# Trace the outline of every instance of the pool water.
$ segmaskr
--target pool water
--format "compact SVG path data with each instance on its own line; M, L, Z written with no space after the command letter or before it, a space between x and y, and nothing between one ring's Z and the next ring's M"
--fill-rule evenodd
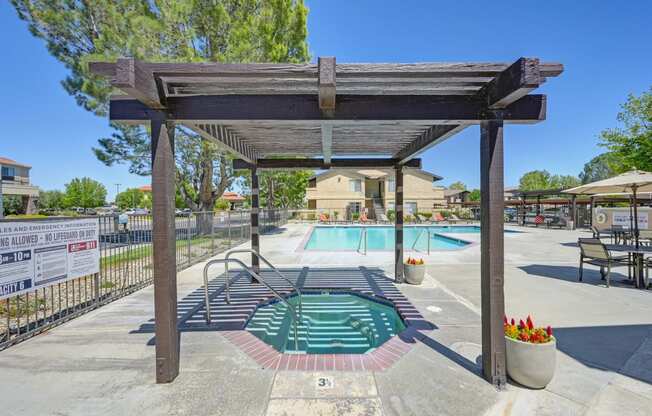
M308 250L349 250L354 251L359 249L361 244L362 229L367 228L367 250L394 250L394 228L381 226L366 227L356 226L347 226L337 227L327 226L325 227L314 227L309 239L303 249ZM426 229L430 229L430 250L452 250L461 248L470 244L469 242L446 236L438 233L480 233L480 227L474 226L434 226L432 227L405 227L403 232L404 246L407 250L414 249L422 251L427 250L428 245Z
M291 314L286 304L277 300L258 308L246 326L246 330L281 352L317 354L363 354L376 348L405 329L404 323L392 305L350 292L325 292L316 293L304 293L302 297L303 314L298 329L298 352L295 348ZM287 299L294 306L298 305L298 296L294 295Z

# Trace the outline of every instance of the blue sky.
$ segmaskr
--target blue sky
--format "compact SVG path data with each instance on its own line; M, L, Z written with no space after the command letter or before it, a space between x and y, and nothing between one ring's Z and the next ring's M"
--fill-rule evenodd
M616 114L629 93L639 94L652 85L652 1L588 2L463 1L449 2L420 1L309 1L309 46L313 57L333 55L341 62L512 61L523 56L564 63L565 71L560 77L551 79L538 92L548 94L548 120L537 125L507 126L505 130L505 185L515 185L524 172L535 169L546 169L553 173L577 175L588 160L603 151L597 144L600 131L616 125ZM8 2L0 2L0 34L3 41L3 63L0 67L0 76L5 80L0 107L0 155L32 165L33 183L45 189L61 188L74 176L90 176L105 183L111 199L117 182L123 187L149 184L149 178L129 174L126 166L105 167L90 151L99 138L111 134L108 122L81 109L59 84L66 74L65 68L49 55L42 41L31 36ZM473 127L423 154L424 168L444 177L443 185L460 179L471 187L479 186L479 128Z

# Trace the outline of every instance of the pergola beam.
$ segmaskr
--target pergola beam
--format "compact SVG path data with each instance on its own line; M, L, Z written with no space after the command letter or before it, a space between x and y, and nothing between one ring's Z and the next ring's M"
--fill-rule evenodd
M148 70L145 64L138 60L131 58L122 58L117 60L115 68L115 77L110 84L149 107L155 109L161 109L165 107L162 101L166 95L160 91L152 72Z
M318 80L319 86L318 90L319 100L319 108L328 116L335 110L336 106L336 62L335 57L318 57Z
M332 148L333 124L327 124L323 123L321 126L322 144L322 152L324 163L329 166L331 162L332 152Z
M253 162L260 157L259 153L251 146L246 143L237 135L227 128L221 125L209 124L199 124L191 126L191 129L199 134L203 137L209 140L216 141L233 153L249 162Z
M525 96L538 87L546 79L541 77L539 59L533 58L520 58L513 64L499 74L478 93L479 96L485 98L488 108L493 109L502 109Z
M337 107L332 118L325 117L319 107L317 97L308 95L223 95L211 96L174 97L168 99L167 118L183 123L204 123L217 122L228 125L230 122L264 120L273 121L321 121L325 120L342 121L426 121L433 124L478 124L482 121L494 119L496 114L487 110L486 104L479 100L471 100L467 97L456 96L376 95L372 96L352 95L339 95ZM534 123L544 120L546 115L546 96L532 94L524 97L501 110L503 120L508 123ZM151 118L152 109L136 100L121 99L110 101L110 117L111 121L146 122Z
M394 158L399 159L400 163L404 163L421 153L442 142L466 128L467 124L462 124L460 125L436 125L431 127L415 140L395 154Z
M340 158L332 159L328 165L324 159L314 158L294 158L290 159L258 159L256 162L256 167L259 171L267 169L272 170L277 169L281 170L302 169L327 169L331 168L350 169L389 168L393 168L398 164L399 160L392 158ZM252 164L243 160L235 159L233 165L233 170L252 169ZM412 159L403 165L403 167L421 169L421 159Z

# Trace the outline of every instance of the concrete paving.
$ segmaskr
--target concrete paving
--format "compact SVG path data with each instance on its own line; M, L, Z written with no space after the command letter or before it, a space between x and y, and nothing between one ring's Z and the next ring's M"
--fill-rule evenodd
M424 255L411 252L426 259L429 275L422 286L398 286L435 329L424 331L425 337L388 370L377 372L301 372L265 370L216 331L182 332L181 337L181 374L172 384L155 385L153 334L144 328L151 327L153 312L153 287L148 287L0 353L0 397L4 398L0 414L15 415L330 415L334 414L371 415L645 415L652 407L652 294L621 282L627 269L618 270L611 288L604 287L596 270L589 268L583 283L576 280L578 252L575 242L582 231L519 229L524 232L506 234L505 290L507 315L521 317L531 314L537 323L553 325L558 342L557 370L554 379L545 390L528 390L512 384L500 393L480 377L480 315L479 246ZM262 253L279 267L316 266L325 267L362 265L383 268L391 276L393 252L333 253L303 251L300 247L310 226L292 223L279 232L261 237ZM201 287L201 263L179 273L179 299ZM479 235L459 234L459 238L479 242Z

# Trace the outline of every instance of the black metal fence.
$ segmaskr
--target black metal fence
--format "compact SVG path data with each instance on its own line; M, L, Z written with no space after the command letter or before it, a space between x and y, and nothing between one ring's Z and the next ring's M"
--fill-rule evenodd
M136 214L123 217L116 215L95 217L99 220L100 273L73 279L0 300L0 350L107 303L147 286L152 283L152 216ZM177 270L181 270L231 248L248 240L250 233L250 210L218 212L196 212L177 216L175 222ZM259 214L260 232L265 233L285 224L288 219L288 211L279 209L269 210L262 209ZM39 218L29 221L44 221Z

